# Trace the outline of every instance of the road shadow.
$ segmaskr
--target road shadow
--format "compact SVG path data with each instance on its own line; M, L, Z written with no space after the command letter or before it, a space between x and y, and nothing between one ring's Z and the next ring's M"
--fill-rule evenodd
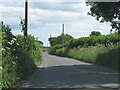
M82 64L84 65L68 65L54 66L50 67L38 68L38 69L29 82L25 83L23 87L26 88L117 88L118 84L118 73L115 71L100 67L92 65L86 65Z

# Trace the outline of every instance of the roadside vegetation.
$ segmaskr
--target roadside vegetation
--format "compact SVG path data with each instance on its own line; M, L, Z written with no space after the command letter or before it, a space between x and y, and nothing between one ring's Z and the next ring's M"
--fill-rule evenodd
M57 55L60 56L68 57L80 60L91 63L106 67L107 67L118 70L119 69L120 71L120 66L118 64L118 58L119 52L118 52L120 49L120 38L117 32L113 33L114 34L104 35L93 35L91 34L95 31L91 32L90 36L86 37L82 37L78 39L72 39L68 41L68 42L64 44L60 44L52 46L49 52L51 54Z
M49 52L50 48L50 47L43 46L42 51L45 52Z
M22 36L24 35L20 35L14 36L11 32L11 31L10 27L3 24L3 22L1 22L0 25L1 28L0 31L2 34L2 65L2 88L13 88L18 86L21 81L26 79L30 77L36 69L38 65L40 65L42 61L42 50L41 52L42 45L41 41L37 40L34 36L29 35L26 37Z

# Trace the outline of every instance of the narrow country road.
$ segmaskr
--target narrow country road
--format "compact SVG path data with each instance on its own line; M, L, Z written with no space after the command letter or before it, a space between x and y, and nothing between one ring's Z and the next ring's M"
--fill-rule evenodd
M76 60L72 59L55 56L47 54L47 52L44 52L43 55L43 62L42 66L40 66L31 79L23 85L23 88L117 88L118 86L118 73L115 71L108 69L93 65Z

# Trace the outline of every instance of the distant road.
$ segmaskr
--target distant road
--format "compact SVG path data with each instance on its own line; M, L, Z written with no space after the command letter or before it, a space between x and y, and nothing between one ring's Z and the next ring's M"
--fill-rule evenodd
M115 71L108 69L100 67L86 63L84 63L84 62L72 59L60 57L52 55L50 55L46 52L44 52L43 55L43 62L42 66L40 66L31 79L22 86L25 88L117 88L118 86L118 73Z

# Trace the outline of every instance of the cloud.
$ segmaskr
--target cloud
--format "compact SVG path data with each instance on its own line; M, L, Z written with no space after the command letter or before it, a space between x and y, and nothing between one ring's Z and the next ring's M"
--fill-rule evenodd
M75 12L77 12L81 11L80 7L83 8L80 6L84 5L80 3L78 4L79 3L74 3L60 2L40 2L42 3L35 2L31 2L29 5L33 8L37 8L47 10L56 10L63 11L72 12L70 11ZM78 10L78 8L79 8L79 9Z
M19 27L20 21L20 17L23 17L24 13L24 10L23 9L25 8L21 7L16 7L18 8L12 7L8 7L0 4L0 7L2 15L1 14L2 18L1 16L1 21L2 21L6 24L11 26L12 28L16 29L20 29L20 25Z
M61 26L64 22L65 26L65 32L71 35L76 38L89 35L91 31L96 30L101 32L104 34L108 34L110 29L109 25L105 24L101 24L92 17L91 16L87 16L87 12L89 11L89 7L86 7L86 4L82 2L77 3L76 1L75 3L69 2L57 2L51 3L45 2L47 3L40 2L34 3L36 2L32 2L30 3L29 4L29 10L28 8L29 14L29 33L36 36L37 37L45 43L45 45L47 45L49 36L50 36L51 33L54 36L60 35L62 31L62 27ZM6 6L5 4L0 4L0 8L2 11L2 19L0 20L4 21L5 24L10 25L11 29L12 27L12 32L15 34L22 34L20 30L21 30L21 27L19 26L20 22L19 16L20 17L24 18L24 7L16 7L13 3L9 6L6 2ZM17 3L16 4L17 6Z

